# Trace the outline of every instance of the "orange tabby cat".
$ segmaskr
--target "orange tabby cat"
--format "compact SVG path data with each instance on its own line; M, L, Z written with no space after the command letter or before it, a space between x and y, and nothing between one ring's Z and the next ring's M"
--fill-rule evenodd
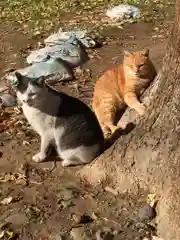
M125 104L131 108L135 109L140 115L143 115L145 111L145 106L139 102L138 97L142 91L146 89L150 83L156 76L156 71L152 63L149 58L149 50L147 49L142 51L132 52L124 51L124 57L123 64L108 70L99 78L95 85L92 104L92 107L98 119L103 131L105 135L106 135L110 129L111 133L116 131L118 127L114 123L116 113L118 109L120 110Z

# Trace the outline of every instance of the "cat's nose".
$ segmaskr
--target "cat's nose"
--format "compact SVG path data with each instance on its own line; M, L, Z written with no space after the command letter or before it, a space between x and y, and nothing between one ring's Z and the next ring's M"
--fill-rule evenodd
M25 103L28 103L28 98L27 100L26 98L22 100L24 104Z
M139 70L137 68L135 71L135 74L138 74Z

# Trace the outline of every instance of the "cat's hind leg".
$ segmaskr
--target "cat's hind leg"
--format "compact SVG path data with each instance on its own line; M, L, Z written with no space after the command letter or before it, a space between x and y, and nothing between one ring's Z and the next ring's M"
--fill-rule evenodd
M109 129L112 135L118 128L115 124L115 120L117 109L115 101L113 99L107 98L109 99L104 99L101 104L101 105L94 109L94 111L101 127L105 137L109 135Z
M100 147L97 143L96 145L90 146L81 146L77 147L74 149L68 149L64 151L60 151L60 148L58 148L58 153L61 159L63 159L62 164L63 167L80 165L89 163L90 162L97 156L100 154Z

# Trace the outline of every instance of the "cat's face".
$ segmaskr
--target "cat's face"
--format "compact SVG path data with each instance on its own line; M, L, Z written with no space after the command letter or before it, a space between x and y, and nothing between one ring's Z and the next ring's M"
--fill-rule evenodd
M31 79L21 75L19 72L16 72L15 75L17 79L17 82L15 88L17 97L22 104L25 103L26 103L31 106L37 106L41 103L44 96L44 92L43 89L45 88L43 79L42 78L35 81L34 79Z
M124 59L123 64L128 67L131 72L136 76L143 75L143 73L147 70L149 61L149 51L148 49L146 50L134 52L130 52L126 51L124 53Z

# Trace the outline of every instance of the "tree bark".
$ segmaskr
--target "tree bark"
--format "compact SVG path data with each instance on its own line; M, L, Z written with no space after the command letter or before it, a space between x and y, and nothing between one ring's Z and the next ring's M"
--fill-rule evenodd
M141 188L148 190L157 195L159 200L157 205L158 217L158 231L161 237L168 240L180 240L180 0L176 0L176 15L174 24L161 69L153 84L145 94L143 101L148 105L146 115L142 118L137 117L135 122L138 123L133 131L127 135L119 138L110 149L109 149L90 165L85 167L77 173L84 178L92 184L98 184L107 181L114 185L115 188L120 191L129 190L133 190ZM126 119L131 118L135 113L128 109L126 115Z

